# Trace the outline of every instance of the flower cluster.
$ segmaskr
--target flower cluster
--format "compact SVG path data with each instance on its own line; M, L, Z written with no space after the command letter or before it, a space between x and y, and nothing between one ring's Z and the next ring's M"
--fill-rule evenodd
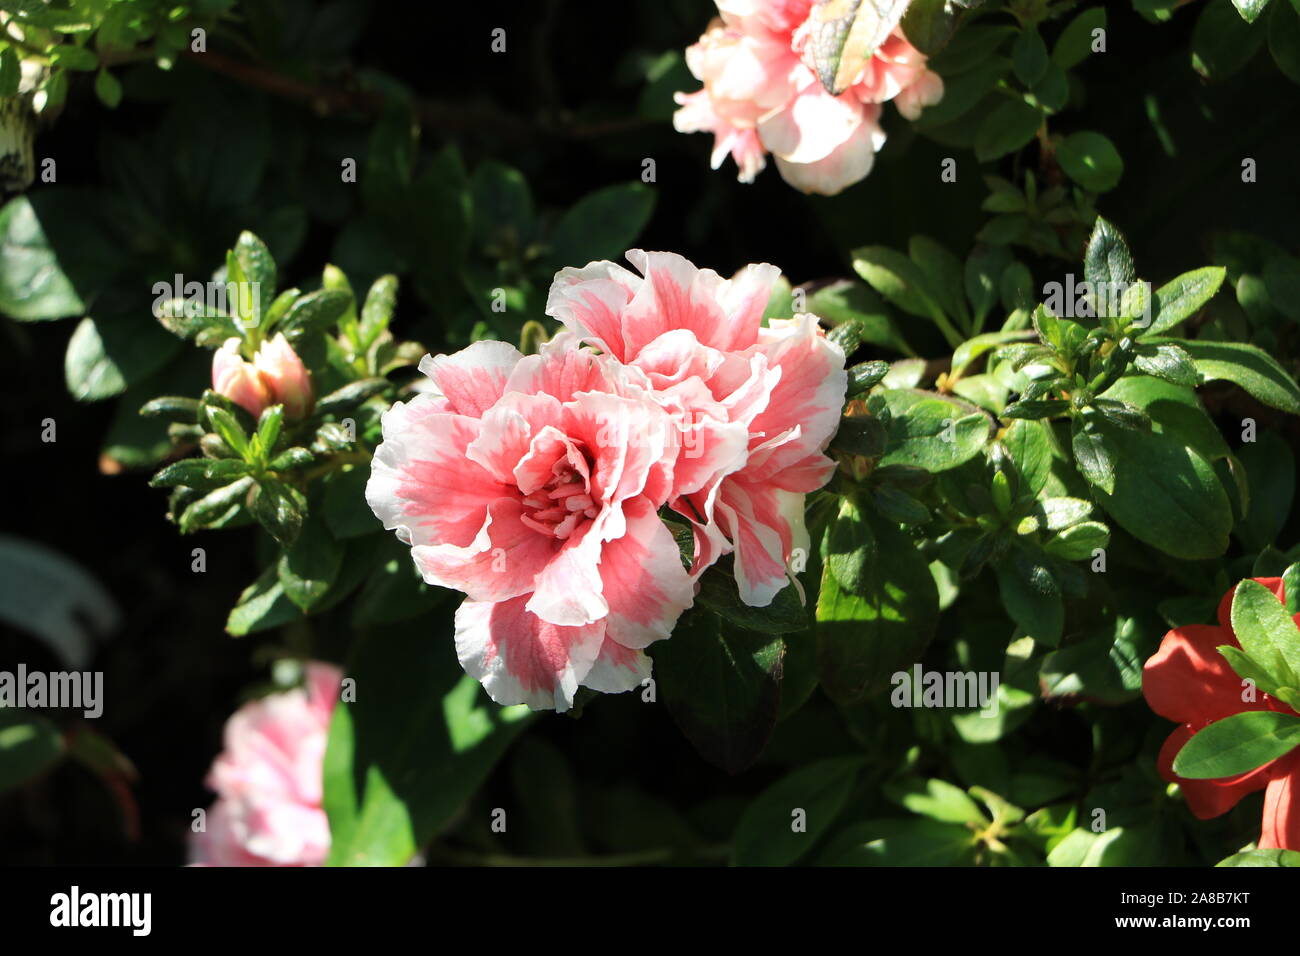
M204 829L191 835L190 856L193 864L215 866L322 866L330 848L330 829L322 803L322 768L331 716L339 698L342 673L331 665L315 662L307 664L305 686L248 703L230 718L224 730L224 749L214 763L207 782L219 798L207 812Z
M679 614L693 603L695 578L725 554L732 554L741 600L764 607L789 580L787 566L796 549L808 549L803 496L826 482L834 465L823 453L835 430L846 391L845 356L808 314L762 324L777 269L769 265L748 266L729 281L672 253L628 252L640 276L607 261L558 273L546 309L567 327L536 355L524 356L509 344L483 340L451 356L427 357L420 365L434 386L386 412L366 498L384 525L407 543L425 580L468 595L456 615L456 646L462 664L499 703L568 710L580 685L607 693L632 689L650 674L647 645L669 636ZM694 528L694 555L688 572L675 537L658 514L666 507Z
M832 195L866 177L886 137L879 124L883 102L893 100L904 117L915 120L923 108L939 101L944 93L941 77L926 68L926 58L905 39L896 24L903 7L898 5L894 22L879 24L886 37L835 96L819 80L816 57L814 0L716 0L721 15L686 53L687 66L704 87L693 93L676 93L675 128L681 132L710 132L716 139L711 163L716 170L729 153L739 167L739 180L749 183L764 166L767 153L772 153L783 179L804 192Z

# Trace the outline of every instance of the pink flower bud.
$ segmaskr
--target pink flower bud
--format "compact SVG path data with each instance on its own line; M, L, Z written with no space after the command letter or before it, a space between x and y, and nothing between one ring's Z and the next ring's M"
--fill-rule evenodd
M251 362L244 360L239 353L240 340L232 337L214 354L212 378L214 390L232 400L256 418L271 404L284 404L286 418L293 420L305 417L313 405L313 394L309 373L282 333L263 343Z
M231 336L214 354L212 369L212 386L214 391L228 398L249 412L254 418L258 417L266 406L272 403L271 391L254 365L244 360L239 353L240 339Z
M304 418L310 411L314 402L313 393L309 373L283 334L279 332L275 337L263 343L254 358L254 364L270 391L273 403L284 404L286 418L293 420Z

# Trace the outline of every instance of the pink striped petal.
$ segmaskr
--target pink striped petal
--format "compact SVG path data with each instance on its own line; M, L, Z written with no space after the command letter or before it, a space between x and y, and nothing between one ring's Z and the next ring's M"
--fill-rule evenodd
M462 591L473 601L499 601L528 593L557 551L557 539L540 533L521 520L526 508L516 499L502 497L488 507L488 515L479 533L469 547L460 547L452 544L417 545L412 548L412 557L426 582Z
M407 544L446 544L469 546L482 526L490 503L512 491L465 455L468 447L479 435L480 424L476 419L439 412L440 400L431 395L418 395L409 402L396 404L382 417L384 440L375 453L365 498L386 529L393 530Z
M600 561L603 595L608 605L606 638L629 648L642 648L655 641L668 637L680 614L693 603L693 585L683 566L677 542L651 505L638 497L626 505L627 534L605 544Z
M549 624L526 610L524 597L493 603L465 600L455 615L455 641L459 659L466 672L480 681L492 699L500 705L526 704L534 709L569 710L579 684L587 677L601 649L604 632L603 621L578 627L565 627Z
M446 398L452 410L463 415L479 417L502 396L510 373L522 356L511 344L484 339L452 355L424 356L419 365L420 370L432 379L442 396Z
M602 643L599 655L582 681L582 685L602 693L621 693L638 687L651 675L651 659L643 651L631 649L607 637Z

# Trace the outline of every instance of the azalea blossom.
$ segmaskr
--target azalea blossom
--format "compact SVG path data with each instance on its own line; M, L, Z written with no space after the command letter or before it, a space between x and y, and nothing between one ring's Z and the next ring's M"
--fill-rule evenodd
M313 396L310 375L299 357L281 332L260 345L251 363L240 355L241 339L232 336L214 353L212 368L212 389L245 409L256 419L268 405L283 404L287 419L296 420L305 417L313 406Z
M204 830L190 835L191 863L213 866L316 866L324 864L330 845L330 830L322 802L322 769L331 715L339 697L342 675L335 666L316 662L307 664L305 686L256 700L243 706L226 722L223 751L213 764L207 783L219 798L207 811Z
M1224 645L1240 647L1231 625L1231 608L1234 591L1230 590L1218 604L1218 625L1185 625L1167 632L1157 653L1145 663L1142 691L1153 711L1179 724L1161 748L1157 764L1164 779L1179 784L1192 813L1205 820L1228 812L1244 795L1263 789L1265 793L1259 848L1300 850L1300 750L1296 750L1246 773L1222 779L1184 779L1173 772L1174 759L1187 741L1209 724L1244 711L1270 710L1291 713L1291 707L1262 692L1255 701L1243 701L1242 680L1217 648ZM1271 590L1280 602L1285 599L1282 578L1259 578L1254 580Z
M673 253L631 251L626 256L640 275L607 261L559 271L549 293L547 313L608 355L645 376L658 403L672 414L680 432L697 436L695 454L679 454L667 504L694 527L693 578L726 554L735 552L734 569L741 599L751 606L766 606L791 579L790 566L808 554L809 539L804 520L804 496L825 484L836 466L824 453L838 426L847 386L844 351L825 337L813 315L762 321L779 270L770 264L750 265L728 280Z
M943 97L943 80L927 68L925 57L908 42L896 25L906 5L896 5L894 22L882 24L888 35L837 96L828 91L818 77L811 41L814 0L716 0L720 15L685 55L692 74L704 84L700 91L674 94L680 107L673 119L679 132L708 132L714 134L712 165L716 170L728 154L736 161L741 182L752 182L770 151L784 180L804 192L832 195L865 178L886 138L880 126L881 104L892 99L905 118L914 119Z
M671 415L655 400L644 374L580 344L572 334L561 334L527 358L506 342L480 341L453 355L426 356L419 366L435 387L393 407L383 417L383 441L376 451L365 497L377 516L407 544L425 581L466 593L455 619L455 641L460 661L498 703L568 710L580 685L606 693L636 688L651 672L645 646L669 635L680 613L693 602L693 589L674 538L657 513L671 495L680 441Z

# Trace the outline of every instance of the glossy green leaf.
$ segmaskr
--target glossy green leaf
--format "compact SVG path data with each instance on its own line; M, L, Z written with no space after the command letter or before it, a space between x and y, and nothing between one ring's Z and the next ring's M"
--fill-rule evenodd
M1200 730L1185 743L1174 759L1173 770L1177 775L1190 779L1213 779L1234 776L1251 771L1290 752L1300 744L1300 716L1272 711L1245 711L1217 721Z

